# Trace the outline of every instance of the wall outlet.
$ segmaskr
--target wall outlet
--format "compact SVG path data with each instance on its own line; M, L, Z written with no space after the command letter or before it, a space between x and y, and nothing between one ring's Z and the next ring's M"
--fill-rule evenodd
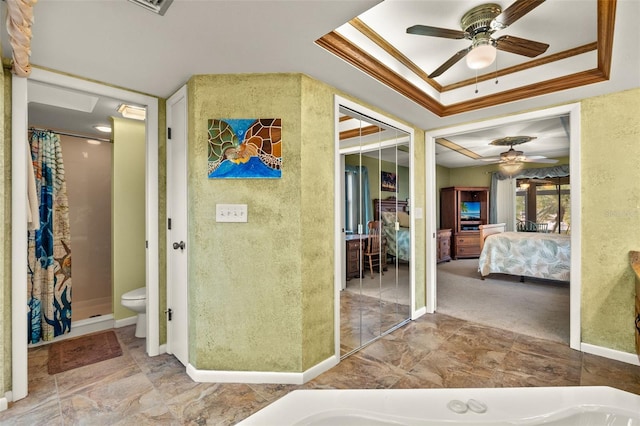
M248 214L247 204L216 204L216 222L247 222Z

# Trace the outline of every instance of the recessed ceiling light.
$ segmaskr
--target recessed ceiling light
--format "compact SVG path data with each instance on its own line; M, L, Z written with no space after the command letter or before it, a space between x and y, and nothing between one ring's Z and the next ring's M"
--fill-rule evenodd
M92 127L101 132L107 133L111 133L112 130L110 126L104 125L97 125Z
M97 145L101 144L101 142L96 140L90 139L88 139L87 142L88 144Z
M123 117L132 119L141 120L145 120L146 114L146 109L143 107L136 106L124 104L120 104L117 110Z

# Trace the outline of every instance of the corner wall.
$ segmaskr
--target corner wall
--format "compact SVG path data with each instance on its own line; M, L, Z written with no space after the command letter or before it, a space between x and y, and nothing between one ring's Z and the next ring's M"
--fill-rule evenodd
M189 361L196 369L238 371L301 372L334 355L334 156L334 94L344 95L327 85L300 74L251 74L247 75L204 75L192 77L188 84L189 110L188 184L189 192L189 229L190 259L189 268L190 336ZM281 179L207 179L207 120L218 118L282 118L283 163ZM416 222L416 305L424 307L425 289L424 252L424 221ZM216 223L215 208L217 203L248 204L248 223ZM416 207L424 208L424 193L419 189L424 179L424 160L416 162ZM424 134L416 130L416 158L424 158Z
M213 75L192 77L188 83L189 115L188 179L189 195L189 243L190 363L199 369L214 370L302 372L303 251L305 231L302 224L303 190L324 192L332 187L332 179L320 183L318 188L304 188L301 163L304 149L310 144L322 144L323 140L305 140L302 136L301 97L301 76L293 74L263 75ZM207 179L207 120L226 118L280 118L282 122L282 179ZM217 223L214 218L217 203L248 204L248 223ZM314 278L317 286L332 286L332 269L328 267ZM325 359L331 355L328 345L323 351ZM324 308L317 306L312 308L320 313Z

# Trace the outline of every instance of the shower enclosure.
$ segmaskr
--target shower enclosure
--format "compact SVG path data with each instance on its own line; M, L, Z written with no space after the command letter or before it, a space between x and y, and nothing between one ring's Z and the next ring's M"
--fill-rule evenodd
M74 252L72 272L73 280L72 322L78 321L93 317L112 313L111 262L111 178L112 164L111 157L112 143L62 135L61 139L65 165L69 203L69 216L71 232L71 241Z

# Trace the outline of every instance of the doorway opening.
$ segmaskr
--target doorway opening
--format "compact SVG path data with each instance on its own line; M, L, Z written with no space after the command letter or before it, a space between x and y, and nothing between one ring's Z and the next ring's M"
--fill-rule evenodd
M471 134L518 124L538 122L544 120L563 117L569 148L569 165L565 166L568 170L564 176L571 176L571 197L568 205L571 213L571 224L570 243L572 255L570 259L570 278L568 302L565 314L568 319L568 341L570 348L580 349L580 273L580 162L580 104L572 104L563 106L453 127L427 133L425 138L427 180L426 184L427 198L433 207L427 227L427 236L436 236L440 223L439 218L440 188L460 184L467 184L467 182L447 182L443 185L443 173L441 169L436 170L436 145L443 146L436 141L452 139L458 136ZM493 183L485 185L498 197L493 208L498 207L498 216L493 212L491 223L507 222L507 230L514 231L516 226L516 196L517 190L515 178L508 178L497 184L502 190L497 190ZM431 313L438 311L438 282L437 250L435 238L428 238L427 257L427 311ZM473 259L465 259L461 262L474 262L469 273L481 283L477 257ZM485 145L491 141L486 140Z
M158 287L159 283L158 248L158 105L157 98L107 86L73 77L35 68L28 79L17 77L12 77L12 236L27 236L27 183L26 178L27 152L26 145L29 121L28 105L31 100L29 85L33 84L58 88L112 98L145 107L147 115L145 126L145 163L144 167L145 185L144 206L145 214L145 274L147 298L147 332L146 349L149 356L159 354L159 300ZM24 313L27 307L27 268L13 267L12 273L12 396L14 401L24 398L28 394L27 343L27 317ZM12 265L27 265L27 242L26 238L12 238ZM120 302L113 300L112 305Z

